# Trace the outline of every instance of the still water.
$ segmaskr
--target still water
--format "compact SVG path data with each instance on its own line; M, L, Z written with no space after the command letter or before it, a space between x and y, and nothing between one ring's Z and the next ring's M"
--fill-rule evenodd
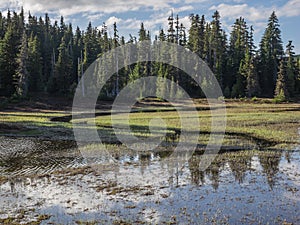
M95 224L242 224L282 224L283 222L300 224L300 150L288 151L238 151L219 154L215 160L206 171L199 171L201 153L195 153L192 158L179 165L167 160L170 154L167 150L145 153L117 150L112 153L115 163L111 164L102 159L95 160L93 165L89 165L87 161L78 151L74 142L68 141L54 141L25 138L8 138L0 137L0 221L8 217L15 218L14 222L25 223L36 221L39 215L50 215L49 219L42 221L42 224L74 224L82 222L95 222Z

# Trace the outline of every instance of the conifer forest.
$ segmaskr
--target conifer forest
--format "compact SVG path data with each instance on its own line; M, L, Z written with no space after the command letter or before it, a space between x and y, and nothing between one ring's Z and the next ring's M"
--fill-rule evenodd
M41 93L57 96L71 96L74 92L83 71L93 62L105 52L127 43L137 44L141 41L149 40L153 42L164 41L175 43L185 47L195 53L208 64L215 75L226 98L259 97L278 98L282 100L290 100L300 95L300 59L295 55L292 39L287 43L282 43L280 25L275 11L270 15L267 26L257 47L252 36L256 27L248 25L244 17L237 18L230 33L226 33L222 26L221 17L217 10L210 19L196 14L190 14L190 28L186 29L180 21L180 17L171 15L168 19L168 30L161 29L155 37L141 23L137 38L133 36L126 38L119 35L118 25L114 22L112 35L108 35L108 28L105 24L100 28L94 27L90 22L84 31L72 24L66 24L63 17L58 21L51 21L46 12L45 17L39 17L29 14L28 18L24 18L24 12L22 9L20 13L8 11L7 15L0 15L0 96L23 98ZM171 66L153 62L141 62L122 69L119 73L118 83L113 78L106 86L100 97L104 99L114 98L120 90L130 82L138 78L151 75L167 78L175 82L186 90L192 97L203 97L201 92L194 82L186 76L182 71L174 70Z

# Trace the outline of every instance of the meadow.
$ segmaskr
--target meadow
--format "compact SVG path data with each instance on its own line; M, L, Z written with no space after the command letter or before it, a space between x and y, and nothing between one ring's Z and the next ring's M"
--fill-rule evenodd
M226 110L226 131L223 146L246 146L259 149L261 148L292 149L299 144L299 135L298 130L300 126L300 106L296 103L285 103L275 104L271 100L263 99L251 100L242 99L238 100L225 100ZM168 142L172 144L178 141L179 136L176 132L181 130L181 117L196 116L191 112L189 115L189 106L183 102L179 105L185 111L181 116L171 104L154 99L149 99L146 101L141 101L132 108L128 122L125 114L118 112L113 112L113 116L109 115L110 111L106 108L103 110L100 103L96 110L96 116L95 120L99 135L108 144L113 144L117 142L112 125L112 117L116 126L119 126L129 123L132 133L141 138L147 138L154 135L163 135L165 131L167 138L162 137L162 141ZM6 110L0 111L0 135L5 136L24 136L57 139L55 138L73 139L72 130L72 123L84 123L88 125L92 123L93 119L91 116L84 118L72 120L71 111L57 110L40 110L38 109L34 111ZM194 105L197 109L200 127L196 124L188 127L188 132L200 131L198 144L205 145L208 141L211 129L212 112L209 107L205 99L194 99ZM154 128L156 134L150 133L149 128L149 124L152 120L158 118L162 119L165 124L155 124ZM214 116L218 117L218 113L214 113Z

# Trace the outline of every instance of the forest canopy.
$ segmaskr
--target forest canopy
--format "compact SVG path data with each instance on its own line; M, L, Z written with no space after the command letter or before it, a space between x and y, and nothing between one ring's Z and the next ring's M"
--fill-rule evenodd
M215 12L211 19L206 19L204 15L190 14L190 30L186 29L180 21L180 17L171 15L168 19L168 30L161 29L153 39L142 23L138 32L138 37L130 36L127 41L123 36L119 36L117 24L113 25L113 37L108 36L107 27L104 23L101 30L88 23L86 30L82 30L78 27L74 29L72 24L66 24L63 17L58 21L51 22L47 13L42 17L37 17L30 14L26 23L22 9L19 13L9 11L4 17L0 12L0 96L13 97L25 97L34 95L40 92L58 96L69 96L73 94L83 71L93 62L105 52L127 43L137 44L144 40L172 42L189 49L206 62L215 75L223 91L225 97L229 98L244 97L274 97L285 100L299 96L300 92L300 58L295 56L293 42L282 43L280 26L275 11L270 16L259 46L255 45L253 37L254 27L248 25L243 17L236 19L229 34L223 30L219 12ZM204 97L198 86L183 72L170 66L157 62L141 62L124 68L106 84L105 88L100 94L102 98L114 98L122 88L132 81L139 78L152 75L162 78L167 78L173 81L183 88L193 97ZM157 93L171 88L158 82ZM173 94L180 94L173 90Z

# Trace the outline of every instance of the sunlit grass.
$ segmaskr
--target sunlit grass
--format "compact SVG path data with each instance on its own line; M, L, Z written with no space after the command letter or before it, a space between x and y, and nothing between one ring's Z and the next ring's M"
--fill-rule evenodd
M256 138L284 146L297 144L299 141L298 129L300 126L300 112L298 104L267 104L241 103L232 102L226 104L227 110L227 121L226 132L238 135L249 136L249 138ZM138 136L144 133L149 133L148 129L150 121L155 118L160 118L164 120L168 130L181 129L180 115L176 112L153 112L151 113L134 113L130 114L129 121L133 133ZM208 133L211 131L211 113L207 110L199 111L198 114L200 123L200 127L192 126L188 127L190 132L199 130L205 134L200 135L199 140L200 143L207 143L209 137ZM96 123L98 127L106 126L110 126L112 125L110 116L96 118ZM114 122L121 126L129 122L123 115L114 116ZM238 144L241 140L238 138L233 138L226 134L224 144ZM157 130L163 130L164 126L158 127ZM202 105L197 105L197 107L203 107L203 103Z
M41 112L0 112L0 124L10 124L29 127L55 127L72 128L71 124L67 123L59 122L55 122L55 123L51 121L51 118L55 117L59 117L68 115L67 113L63 113L51 112L47 113Z
M246 139L251 142L253 138L266 141L278 146L290 146L299 145L299 138L298 129L300 126L300 104L282 104L243 102L230 101L226 103L227 119L226 133L224 143L224 145L240 145ZM116 114L112 116L100 116L95 119L97 128L99 132L100 137L109 140L114 140L114 131L112 128L113 124L119 127L123 127L129 123L132 134L139 137L146 138L157 135L159 136L165 133L174 133L174 130L181 130L182 125L180 116L187 119L197 116L201 126L195 123L184 127L189 132L196 132L200 130L199 144L207 144L211 127L211 112L208 108L208 104L201 100L195 100L196 107L200 110L196 116L192 112L186 111L180 112L169 110L173 109L164 105L161 107L149 107L145 109L139 108L138 112L130 113L129 119L123 114ZM72 130L72 123L62 122L52 122L50 118L57 117L67 116L71 113L54 111L46 112L0 112L0 124L11 124L23 127L27 127L38 130L42 128L48 129L59 128L68 130ZM80 119L72 121L75 123L81 123L85 121L88 127L94 120L90 118ZM31 131L23 131L31 134L39 134L32 129ZM149 128L150 124L155 132L151 134ZM165 122L157 121L157 117ZM217 121L223 117L216 117ZM181 107L186 108L186 106Z

